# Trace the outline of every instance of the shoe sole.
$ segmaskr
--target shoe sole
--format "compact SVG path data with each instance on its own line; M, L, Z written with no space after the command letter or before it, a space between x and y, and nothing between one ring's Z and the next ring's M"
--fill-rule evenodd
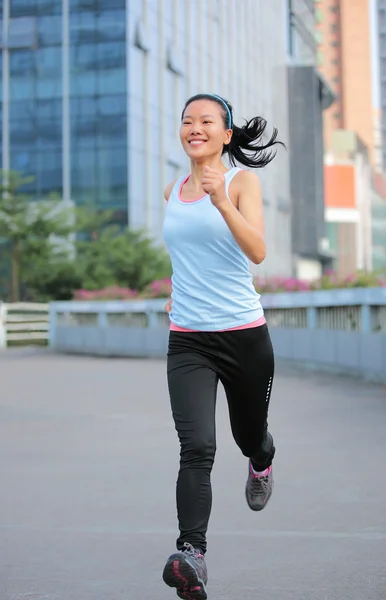
M185 559L183 557L175 556L170 559L166 565L163 572L163 580L168 586L176 588L177 594L182 600L207 600L207 595L204 582L200 579L194 567Z

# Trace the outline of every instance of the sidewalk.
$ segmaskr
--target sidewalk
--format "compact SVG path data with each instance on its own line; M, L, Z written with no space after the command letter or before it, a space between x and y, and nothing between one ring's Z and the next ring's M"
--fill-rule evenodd
M176 535L175 488L179 449L169 409L164 362L96 359L30 353L23 356L0 355L0 600L165 600L177 598L174 591L166 587L160 579L165 559L174 549ZM349 379L293 372L280 366L274 384L270 425L277 447L274 496L263 513L249 512L243 496L248 465L231 439L224 396L220 389L218 404L218 450L213 476L214 499L209 535L209 600L386 600L386 389Z

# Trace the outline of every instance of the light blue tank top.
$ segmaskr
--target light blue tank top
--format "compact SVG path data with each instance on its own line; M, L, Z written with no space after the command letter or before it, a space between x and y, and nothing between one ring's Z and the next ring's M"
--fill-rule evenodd
M176 183L169 198L166 208L163 229L163 237L169 252L173 270L172 281L172 308L169 319L180 328L205 331L217 331L246 325L255 321L263 316L263 311L260 301L260 296L255 290L247 258L236 242L221 214L212 203L209 194L194 202L183 202L179 196L181 184L187 178L181 177ZM230 182L241 169L233 168L225 174L227 197Z

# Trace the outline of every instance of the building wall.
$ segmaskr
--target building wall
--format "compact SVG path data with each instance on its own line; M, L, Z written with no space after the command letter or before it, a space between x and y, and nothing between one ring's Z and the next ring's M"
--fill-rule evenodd
M341 0L341 35L343 70L343 87L342 91L343 101L344 129L354 130L367 147L369 151L370 162L374 163L375 158L374 149L373 106L371 71L370 17L368 0Z
M288 50L292 63L306 65L314 65L316 58L315 27L315 7L314 0L288 0L289 24L289 33Z
M378 12L377 16L378 28L378 34L379 66L380 88L381 118L382 150L382 160L383 170L386 171L386 0L377 0L377 4Z
M197 0L193 3L176 0L127 0L128 17L129 95L128 99L129 139L129 222L134 227L146 226L156 235L160 236L164 211L163 189L169 181L188 171L189 165L180 147L178 134L181 112L186 99L199 92L212 92L224 96L234 105L236 124L241 124L245 118L261 115L267 119L269 127L277 126L281 139L288 144L288 100L286 70L286 6L281 0L272 0L268 3L254 0L227 0L227 10L221 10L222 0ZM265 207L266 233L268 252L266 261L259 268L259 273L290 274L291 267L289 156L285 150L279 149L277 158L266 168L260 171Z
M386 178L384 174L378 173L374 173L372 180L372 212L371 216L372 230L372 261L374 270L385 271L386 269Z
M350 164L327 165L324 170L325 192L325 205L327 208L354 209L356 208L355 178L355 169L353 164L349 163Z
M341 37L341 27L340 0L331 0L330 2L322 1L318 1L316 12L317 30L316 34L318 47L318 68L321 73L333 90L336 96L335 102L324 112L324 138L326 149L331 147L332 134L334 130L344 128L343 109L343 79Z
M371 76L371 57L369 0L318 0L317 5L318 17L318 52L320 63L320 70L340 99L326 112L325 123L325 139L327 150L331 147L333 131L337 129L346 129L355 131L368 148L371 162L375 162L372 85Z
M294 253L301 256L320 260L320 246L324 233L324 195L323 172L323 131L321 93L321 84L313 66L291 66L289 70L289 92L290 138L291 180L292 214L293 249Z
M379 172L383 171L383 151L382 128L382 112L380 108L374 108L373 111L374 141L375 155L374 166L375 170Z
M372 234L371 177L367 154L357 149L345 158L331 159L331 164L325 165L325 192L327 229L330 245L336 254L336 272L342 276L348 276L356 270L372 270Z

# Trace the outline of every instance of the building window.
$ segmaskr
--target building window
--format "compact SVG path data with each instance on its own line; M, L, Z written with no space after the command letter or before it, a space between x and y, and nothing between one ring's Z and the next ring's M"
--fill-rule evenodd
M318 66L322 66L324 63L324 53L320 51L318 51L317 54L317 60Z
M384 55L386 54L386 34L382 33L381 33L379 41L380 49L381 54Z
M380 28L384 28L386 24L386 11L381 9L378 13L379 26Z
M9 24L8 47L13 49L24 48L33 48L36 44L36 21L35 17L28 17L11 18Z
M322 12L321 8L316 8L315 14L316 22L319 24L323 22L323 10Z
M340 120L341 118L341 114L340 112L336 112L333 114L333 118L336 120Z
M338 25L335 23L334 23L330 25L330 32L333 33L338 33Z
M335 48L339 47L339 42L337 41L332 41L330 45Z

